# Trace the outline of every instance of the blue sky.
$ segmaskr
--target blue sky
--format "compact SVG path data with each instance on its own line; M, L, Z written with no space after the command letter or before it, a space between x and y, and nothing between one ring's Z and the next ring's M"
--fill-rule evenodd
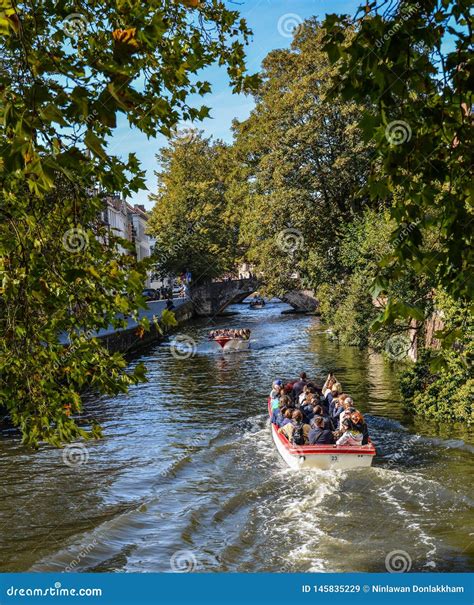
M291 30L306 18L315 15L322 17L327 13L353 13L360 3L354 0L236 0L228 3L229 7L239 11L253 31L253 36L247 48L247 62L249 74L259 71L263 59L272 49L288 47L291 42ZM231 124L234 117L241 120L247 118L254 104L251 97L231 93L225 68L216 67L207 68L203 74L212 86L212 92L204 97L190 98L195 105L205 104L211 108L211 118L194 124L207 134L227 141L231 140ZM155 155L162 146L166 145L165 136L148 140L146 136L135 130L130 129L126 120L122 119L111 142L109 150L124 157L130 152L135 152L147 174L147 186L152 192L156 187L156 178L153 173L157 166ZM129 202L143 204L150 209L152 205L148 199L149 191L144 190L134 195ZM192 124L182 124L187 127Z

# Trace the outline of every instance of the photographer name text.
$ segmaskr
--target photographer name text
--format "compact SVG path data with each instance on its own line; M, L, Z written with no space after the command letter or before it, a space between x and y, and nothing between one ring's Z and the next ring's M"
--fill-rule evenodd
M420 593L464 593L464 587L445 584L426 585L399 585L377 584L370 585L344 584L331 584L313 585L303 584L301 587L301 592L306 593L322 592L327 593Z

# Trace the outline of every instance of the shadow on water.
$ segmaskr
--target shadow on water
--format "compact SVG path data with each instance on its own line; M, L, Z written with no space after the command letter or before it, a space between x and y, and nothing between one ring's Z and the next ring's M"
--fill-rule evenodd
M103 421L105 439L87 445L81 464L65 465L62 452L45 447L35 454L22 448L17 438L6 436L0 443L0 471L4 478L0 508L0 570L85 571L169 571L178 567L201 571L385 571L385 559L392 550L405 550L413 571L469 571L474 564L472 529L474 495L470 478L473 457L472 434L406 418L400 405L395 370L379 356L333 343L315 317L280 315L284 305L270 303L261 311L236 304L239 314L213 320L212 327L249 327L252 331L252 348L247 352L225 355L207 341L208 320L196 320L183 327L180 332L196 342L196 353L180 360L171 354L170 342L158 343L130 363L146 363L150 382L132 388L129 394L89 401L87 412ZM362 470L301 473L289 470L276 453L268 428L265 403L272 378L293 376L303 368L321 383L329 370L333 370L366 416L378 453L373 468Z

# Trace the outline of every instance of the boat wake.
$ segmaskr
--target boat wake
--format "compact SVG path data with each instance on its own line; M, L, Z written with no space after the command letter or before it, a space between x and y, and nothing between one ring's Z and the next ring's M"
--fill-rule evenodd
M33 566L31 571L138 571L168 571L171 556L185 543L194 555L198 571L309 571L314 572L383 571L386 554L400 548L400 538L409 557L413 571L444 571L451 553L430 530L434 520L441 522L449 511L449 519L458 519L473 502L435 480L428 479L411 464L411 456L425 446L404 431L387 428L383 440L385 453L372 468L322 471L317 469L294 471L288 468L274 450L265 414L259 414L212 435L201 443L188 444L183 455L164 471L155 484L152 495L129 503L126 510L103 522L92 531L79 536L65 548ZM387 444L404 435L409 446L402 443L403 455L395 459ZM380 431L384 421L377 419L373 423L374 434ZM175 536L175 540L163 541L163 534ZM202 470L197 478L193 470L196 465ZM457 565L462 569L465 564L458 556ZM370 508L370 524L366 515Z

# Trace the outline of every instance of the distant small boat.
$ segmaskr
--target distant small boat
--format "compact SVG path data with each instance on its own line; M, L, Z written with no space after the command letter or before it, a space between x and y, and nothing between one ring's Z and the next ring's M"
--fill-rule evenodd
M278 426L271 423L271 429L274 442L279 453L283 459L291 468L296 469L316 468L324 470L347 469L351 469L361 467L370 467L372 463L373 458L376 454L375 446L369 441L368 445L358 446L316 445L307 445L299 446L290 443L284 434L278 433ZM270 419L272 414L271 402L268 400L268 408Z
M250 308L255 309L261 309L265 307L265 300L262 298L254 298L250 303Z
M240 351L249 349L250 345L250 337L251 331L247 329L243 330L227 330L215 330L210 332L208 338L219 345L223 351Z

